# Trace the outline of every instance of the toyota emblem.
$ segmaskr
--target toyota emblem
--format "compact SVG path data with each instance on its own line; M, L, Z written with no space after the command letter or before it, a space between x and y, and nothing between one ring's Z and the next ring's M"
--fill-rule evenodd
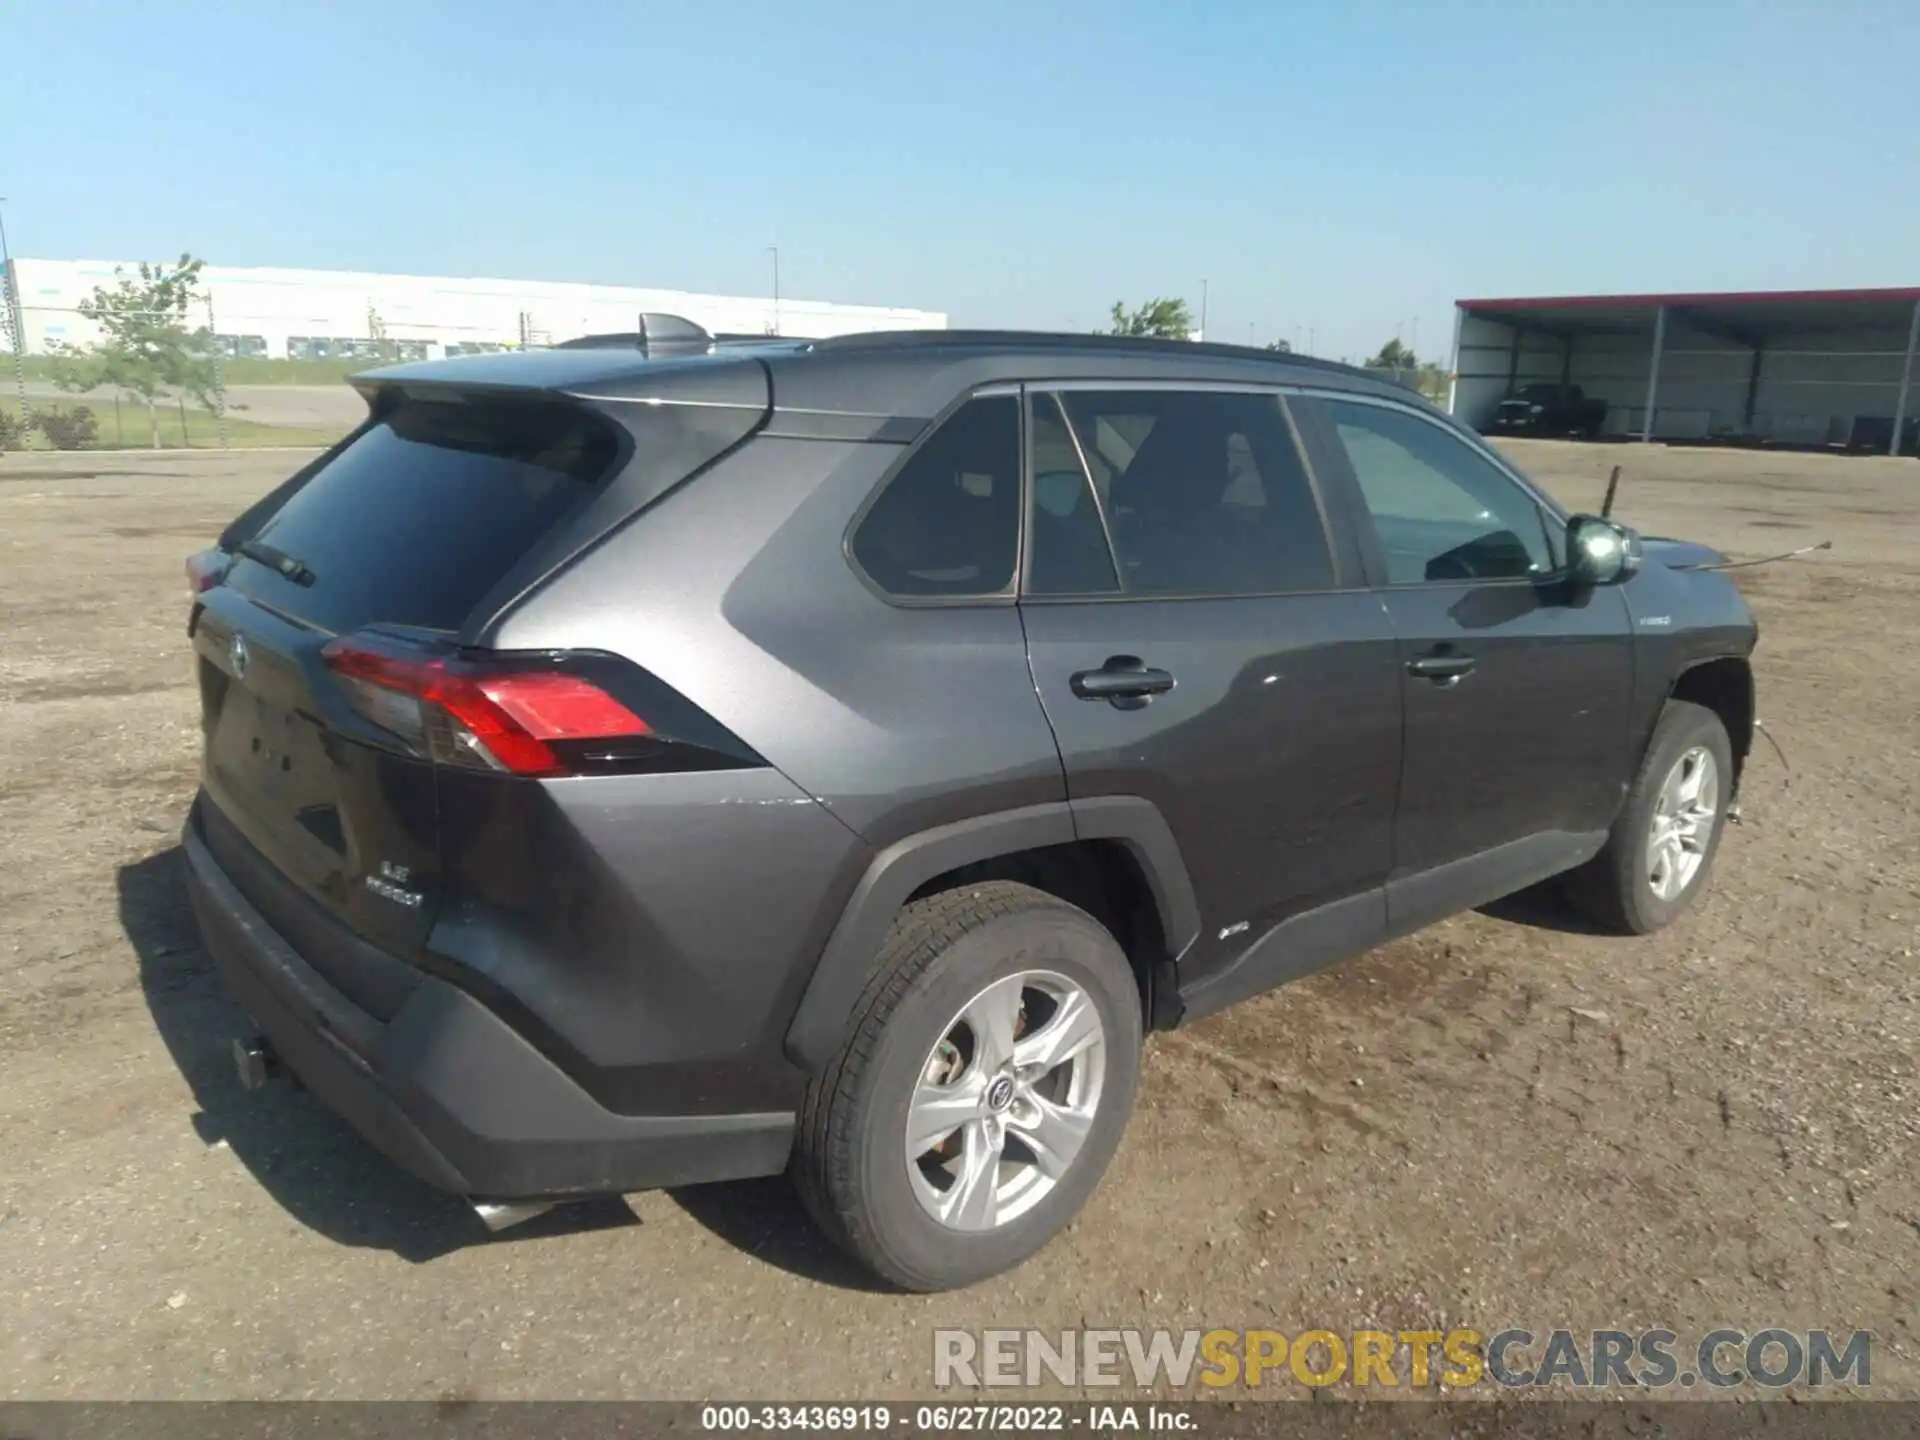
M229 647L229 656L233 675L236 679L245 677L249 662L249 649L243 636L237 633L232 636Z

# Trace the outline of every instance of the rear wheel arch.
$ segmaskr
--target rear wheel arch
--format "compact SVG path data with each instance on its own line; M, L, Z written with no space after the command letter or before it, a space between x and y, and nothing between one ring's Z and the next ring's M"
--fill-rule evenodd
M1080 907L1112 932L1136 968L1148 1025L1169 1025L1178 1015L1171 963L1199 932L1198 906L1170 827L1151 802L1131 796L1079 804L1052 803L976 817L908 837L884 849L870 862L832 931L789 1025L784 1046L790 1060L816 1072L836 1054L874 959L896 914L912 901L966 884L1012 879Z

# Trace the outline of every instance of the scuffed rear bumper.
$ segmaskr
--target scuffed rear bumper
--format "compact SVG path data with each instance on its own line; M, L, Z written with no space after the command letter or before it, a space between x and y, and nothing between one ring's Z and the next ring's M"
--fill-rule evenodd
M480 1001L441 979L427 975L386 1024L353 1005L274 931L225 874L190 822L184 835L189 891L205 942L233 992L294 1075L395 1163L434 1186L474 1198L519 1199L630 1191L778 1173L787 1163L795 1121L791 1113L632 1117L608 1111Z

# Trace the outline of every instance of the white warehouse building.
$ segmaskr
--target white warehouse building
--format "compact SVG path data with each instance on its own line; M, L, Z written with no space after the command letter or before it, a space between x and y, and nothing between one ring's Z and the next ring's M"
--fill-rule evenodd
M188 320L210 326L228 355L302 359L391 357L426 358L554 343L594 333L632 333L642 311L681 315L717 335L816 338L873 330L947 328L947 315L925 310L772 297L741 297L629 286L207 265L200 273L200 296ZM138 265L129 262L14 259L9 277L27 354L47 353L61 345L84 346L98 339L98 330L78 309L97 289L138 273Z

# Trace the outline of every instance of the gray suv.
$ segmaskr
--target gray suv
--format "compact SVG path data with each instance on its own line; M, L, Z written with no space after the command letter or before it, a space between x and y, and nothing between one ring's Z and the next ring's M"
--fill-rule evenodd
M206 942L261 1034L235 1042L243 1078L289 1069L397 1163L503 1224L568 1197L789 1172L817 1221L882 1278L911 1290L960 1286L1015 1265L1057 1233L1087 1199L1115 1150L1135 1095L1144 1031L1182 1024L1448 915L1555 876L1594 917L1626 933L1664 926L1703 891L1753 733L1752 618L1709 551L1566 513L1495 451L1410 393L1339 365L1208 344L957 331L734 345L655 316L641 333L534 352L405 365L360 376L365 424L242 515L190 568L205 774L185 831L191 887Z

